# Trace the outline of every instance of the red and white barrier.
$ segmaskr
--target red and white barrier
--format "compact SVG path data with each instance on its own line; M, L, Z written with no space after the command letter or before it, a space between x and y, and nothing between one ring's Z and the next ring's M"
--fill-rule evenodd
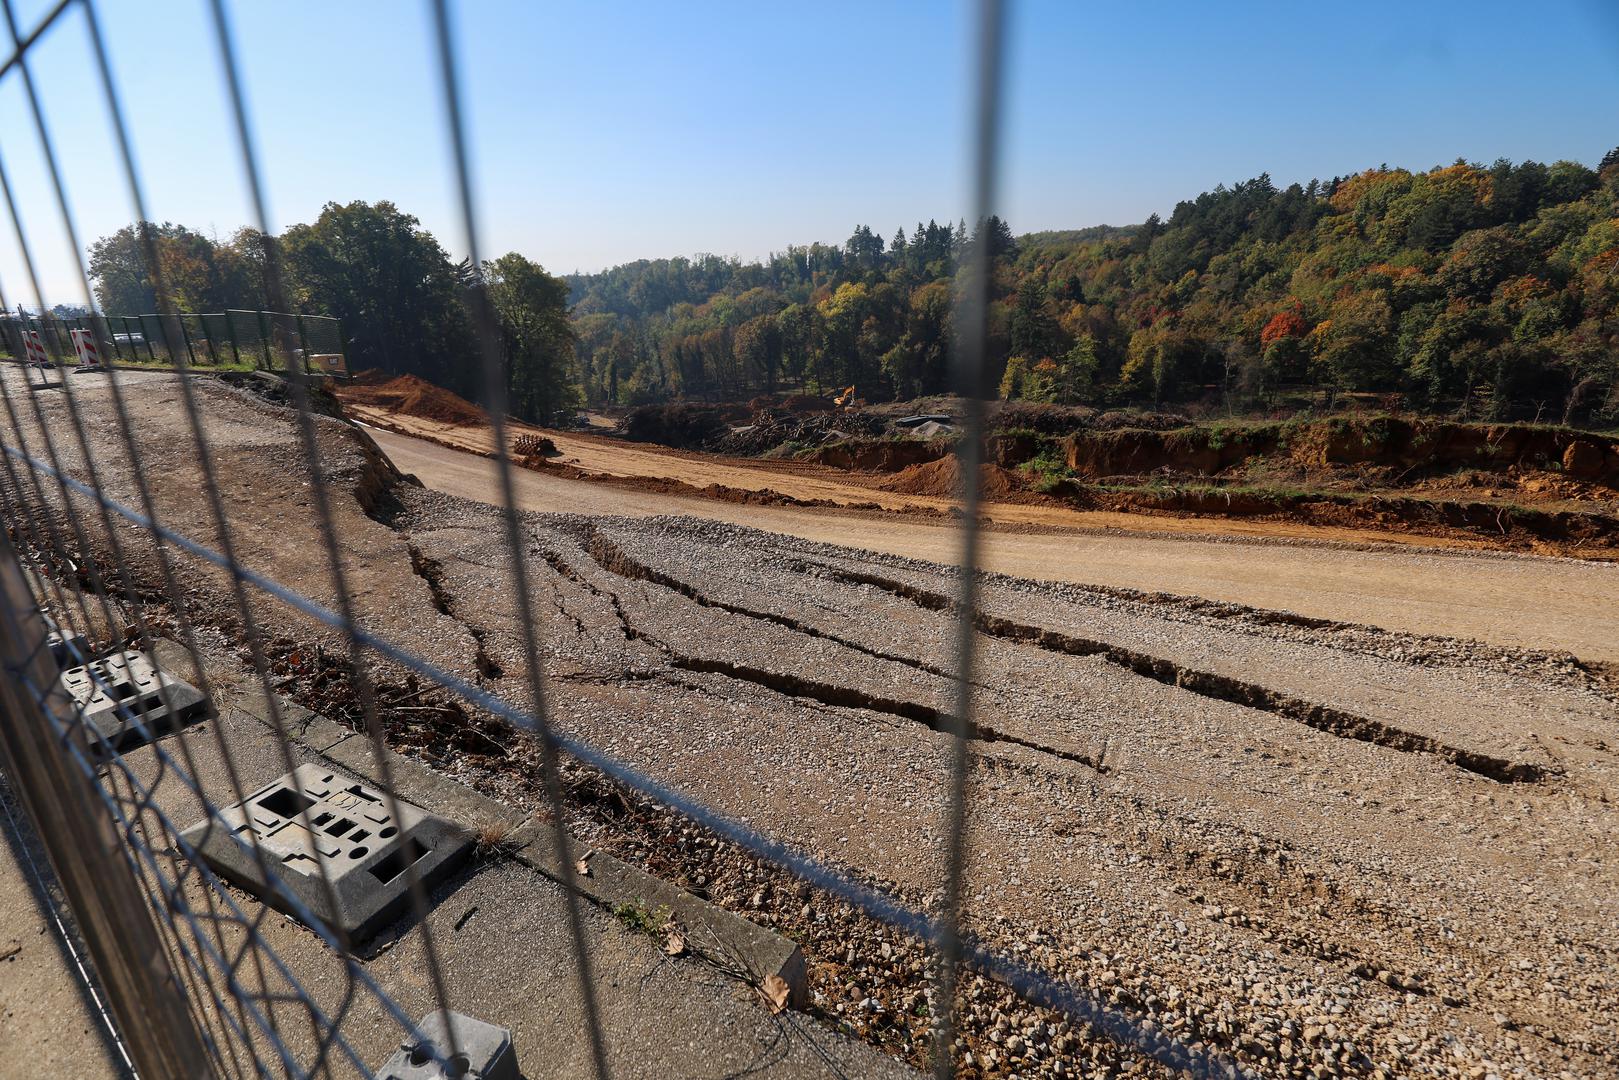
M22 334L25 353L25 363L41 367L50 367L51 363L38 331L24 330Z
M75 329L70 331L70 335L81 370L91 369L99 370L101 366L98 349L92 331Z

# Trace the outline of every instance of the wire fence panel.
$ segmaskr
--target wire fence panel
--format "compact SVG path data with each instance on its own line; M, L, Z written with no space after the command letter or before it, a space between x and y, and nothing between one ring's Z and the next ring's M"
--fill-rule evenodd
M160 313L0 317L0 344L17 363L0 365L0 760L52 859L123 1041L143 1077L386 1075L390 1053L461 1076L487 1044L472 1020L421 1024L424 1015L450 1014L509 972L464 969L445 939L460 931L437 891L494 839L406 797L393 741L420 734L410 718L431 712L430 735L480 747L522 737L536 750L522 777L550 853L561 954L546 986L572 1024L571 1072L608 1077L627 1051L614 1045L599 927L582 901L591 856L569 837L570 770L684 816L695 827L921 944L933 963L933 1071L952 1076L959 1061L955 1007L966 967L1145 1059L1205 1077L1238 1073L1210 1044L1180 1041L1074 983L990 948L969 932L963 885L974 796L968 781L976 607L979 453L989 274L978 266L958 359L969 416L952 664L953 701L940 728L948 734L938 902L927 910L817 859L555 723L546 625L552 598L534 583L547 560L519 509L507 448L505 381L491 305L481 282L466 289L491 418L501 599L514 608L521 685L495 693L484 654L469 668L446 659L437 630L397 611L371 552L399 477L360 428L320 413L311 375L346 372L344 330L335 318L289 313L274 253L266 261L264 308L202 313L176 311L149 233L141 231ZM23 81L68 234L77 232L30 76L29 50L71 6L83 12L136 221L150 220L93 3L67 0L25 35L12 23L15 53L0 71ZM981 219L994 211L1002 5L982 2L973 190ZM430 4L463 237L475 267L481 247L448 5ZM228 16L218 0L209 9L259 230L271 232ZM224 367L272 372L290 410L267 410L196 374ZM35 334L51 361L71 363L74 331L91 332L113 372L81 379L25 364ZM51 310L34 279L26 296L0 295L0 310ZM298 703L340 688L343 712L327 718ZM413 588L434 589L431 561L409 546ZM74 246L86 306L91 300L81 246Z
M23 355L22 335L29 332L39 334L50 356L73 364L72 331L79 330L92 332L104 356L114 363L178 365L182 355L187 368L245 367L279 372L288 357L311 372L346 374L346 346L340 320L333 317L257 310L232 310L222 312L62 317L16 314L0 317L0 340L8 356L19 359Z

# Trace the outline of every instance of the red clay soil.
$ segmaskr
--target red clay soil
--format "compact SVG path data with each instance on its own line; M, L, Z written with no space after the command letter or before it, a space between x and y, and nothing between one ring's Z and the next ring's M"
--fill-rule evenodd
M473 426L487 423L487 417L482 409L453 393L412 375L407 374L376 385L350 385L337 392L342 401L385 408L398 414L417 417L457 426Z
M952 497L960 491L961 473L958 458L952 454L934 461L913 465L900 471L891 479L879 486L884 490L905 494ZM982 494L984 499L994 501L1010 501L1023 492L1022 478L1015 471L991 464L980 465Z

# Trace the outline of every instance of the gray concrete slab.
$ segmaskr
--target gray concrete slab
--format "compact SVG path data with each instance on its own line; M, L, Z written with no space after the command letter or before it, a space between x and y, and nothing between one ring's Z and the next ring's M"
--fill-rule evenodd
M128 1076L52 916L60 898L53 896L47 859L4 781L0 780L0 851L0 1049L0 1075L10 1075L11 1066L25 1061L30 1076L72 1076L84 1080L107 1080ZM21 831L12 831L6 809L17 817ZM32 866L45 878L43 890L34 877Z
M122 748L161 734L207 714L210 703L195 687L154 666L150 658L137 650L123 650L62 671L61 684L82 711L89 738L97 752L105 752L107 746Z
M742 1073L770 1077L915 1075L899 1063L796 1012L772 1017L752 989L699 958L665 956L661 941L633 930L607 912L586 904L584 924L604 1038L615 1077L708 1077ZM589 1074L589 1060L573 944L560 885L520 862L504 858L474 862L432 892L428 918L451 1008L511 1029L526 1077L568 1077ZM294 765L319 760L312 749L281 743L263 723L227 701L219 716L166 738L158 745L178 759L188 756L208 797L219 804L234 801L221 741L247 794L283 774L289 755ZM437 1007L421 929L406 919L381 932L362 968L413 1019ZM273 914L259 930L289 971L330 1012L339 1009L350 981L340 960L310 929ZM354 1056L375 1070L399 1047L404 1031L369 992L361 991L348 1010L341 1030ZM307 1011L293 1003L278 1001L261 1006L278 1021L281 1042L298 1058L307 1061L315 1045ZM200 817L201 806L169 770L155 788L155 802L180 826ZM127 756L142 783L160 776L154 748L143 747ZM202 928L227 950L240 945L241 926L229 922ZM291 989L285 977L270 971L268 991L279 995ZM202 889L189 881L182 890L195 908L203 907ZM238 892L234 898L250 918L261 910L252 898ZM245 982L256 990L250 964L243 968ZM208 1009L208 1023L223 1024L217 1010ZM260 1052L270 1053L270 1039L258 1038Z
M409 871L427 888L453 873L471 850L471 832L446 818L403 799L393 804L382 790L360 782L327 764L305 763L251 794L246 800L220 809L221 822L205 818L189 826L183 835L217 873L284 911L308 911L358 945L403 913L408 905ZM251 831L271 858L257 859L243 831ZM288 892L299 901L298 909L285 901Z

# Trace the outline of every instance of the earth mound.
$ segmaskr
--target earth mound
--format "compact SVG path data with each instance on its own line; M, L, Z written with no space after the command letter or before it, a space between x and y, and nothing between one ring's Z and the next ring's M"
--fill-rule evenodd
M960 460L953 454L932 461L914 465L900 471L890 480L881 485L884 490L906 494L948 497L957 496L961 482ZM1017 472L994 464L980 465L980 484L983 497L987 500L1005 500L1023 492L1022 478Z
M414 375L406 374L375 385L350 386L341 394L345 400L387 409L395 413L457 426L473 426L487 423L487 416L482 409L461 397Z

